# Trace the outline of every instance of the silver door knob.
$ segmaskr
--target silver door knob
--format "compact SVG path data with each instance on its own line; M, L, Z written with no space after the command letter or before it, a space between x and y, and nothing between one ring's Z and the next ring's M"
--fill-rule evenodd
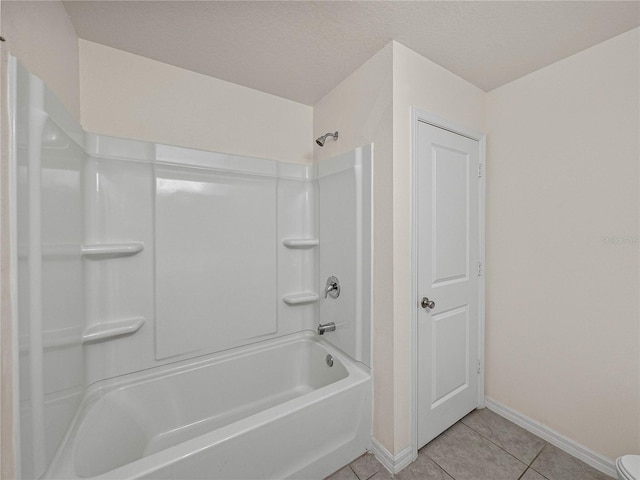
M433 309L435 306L435 302L431 300L430 301L427 297L423 297L421 301L421 304L422 308L429 309Z

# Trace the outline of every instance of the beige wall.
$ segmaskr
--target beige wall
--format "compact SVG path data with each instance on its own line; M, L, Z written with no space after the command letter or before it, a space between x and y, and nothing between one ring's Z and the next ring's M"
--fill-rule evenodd
M484 92L400 44L391 42L314 106L314 137L335 130L341 131L338 142L327 142L324 148L314 147L315 160L320 161L363 144L374 142L374 368L374 437L393 454L397 454L410 445L411 439L410 393L411 351L411 247L411 177L410 173L411 149L411 106L417 106L467 127L482 131L484 126Z
M2 15L1 30L6 41L2 46L3 50L7 49L32 73L43 79L49 88L57 95L68 110L78 119L80 118L79 83L78 37L61 2L56 0L50 1L9 1L3 0L1 4Z
M488 174L488 230L487 395L610 458L627 451L638 451L640 333L638 327L638 129L638 43L637 30L551 66L487 94L395 41L329 93L314 108L314 137L336 129L341 132L340 140L314 149L317 162L365 143L375 142L374 379L374 437L395 455L411 443L410 400L411 252L410 205L411 105L477 131L489 131ZM389 124L389 54L392 62L392 120ZM604 244L604 238L622 237L623 245ZM542 309L530 308L540 297Z
M339 139L336 143L329 138L324 147L314 146L315 161L321 161L362 145L374 143L374 205L373 214L374 274L373 317L374 435L390 452L394 451L394 400L393 331L394 327L391 279L393 275L392 242L393 225L392 144L392 43L388 45L348 77L314 106L314 138L330 131L339 131Z
M81 39L80 44L80 65L81 119L84 130L96 133L220 152L301 163L312 163L312 125L313 115L311 107L275 96Z
M487 313L487 395L611 459L625 453L640 453L640 344L638 294L639 176L639 85L639 29L635 29L488 93L487 100L488 152Z
M397 446L396 453L409 445L411 438L410 384L411 380L411 325L412 305L417 301L412 290L411 271L412 212L411 207L411 141L411 107L416 107L467 128L480 132L484 131L484 111L485 93L473 85L399 43L394 42L393 59L393 132L393 203L394 329L395 349L394 361L396 397L394 414L396 418L395 442Z

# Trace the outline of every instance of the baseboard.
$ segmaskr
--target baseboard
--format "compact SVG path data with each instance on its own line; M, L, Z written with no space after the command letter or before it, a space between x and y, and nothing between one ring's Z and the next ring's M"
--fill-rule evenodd
M416 459L412 453L412 447L410 445L394 456L380 443L374 438L372 438L371 451L379 462L393 475L398 473Z
M593 451L545 425L518 412L504 405L489 397L485 397L485 404L488 409L509 420L528 431L538 436L549 443L583 461L594 468L614 478L617 478L615 462Z

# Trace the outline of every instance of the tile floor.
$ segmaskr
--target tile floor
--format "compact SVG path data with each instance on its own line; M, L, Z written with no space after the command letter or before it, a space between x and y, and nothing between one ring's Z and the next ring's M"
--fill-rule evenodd
M485 409L472 412L419 451L417 460L394 476L396 480L611 480L611 478L489 410ZM372 454L366 454L333 474L326 480L385 480L393 478Z

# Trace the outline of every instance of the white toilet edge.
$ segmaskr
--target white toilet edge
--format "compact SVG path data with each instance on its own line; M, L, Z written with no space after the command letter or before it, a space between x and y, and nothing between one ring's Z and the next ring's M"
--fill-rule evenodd
M616 469L620 480L640 480L640 455L626 455L619 457L616 461Z

